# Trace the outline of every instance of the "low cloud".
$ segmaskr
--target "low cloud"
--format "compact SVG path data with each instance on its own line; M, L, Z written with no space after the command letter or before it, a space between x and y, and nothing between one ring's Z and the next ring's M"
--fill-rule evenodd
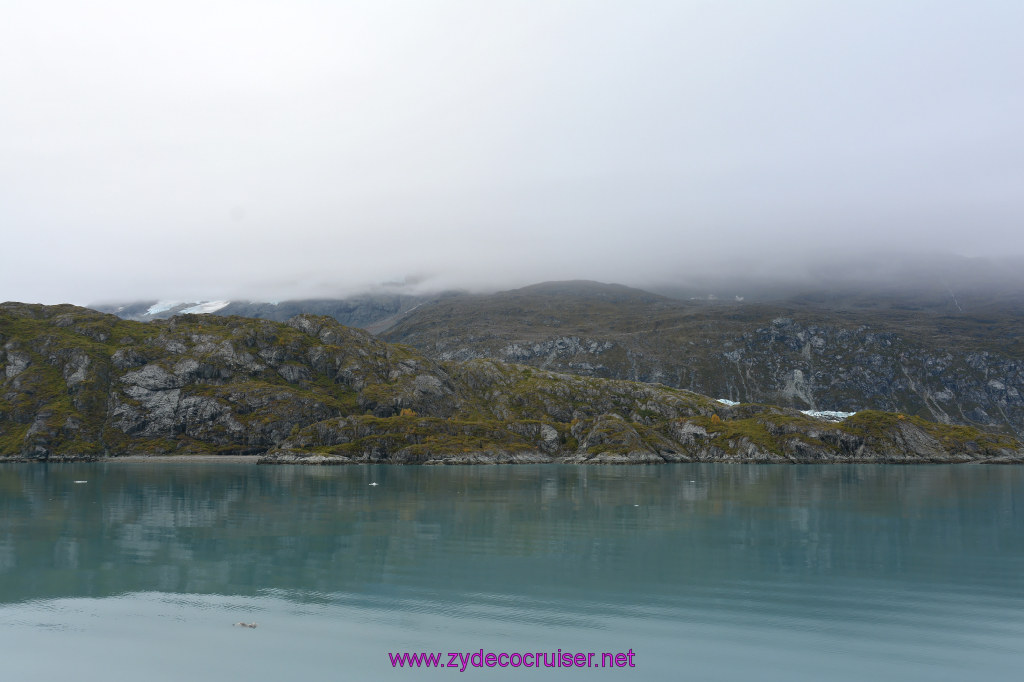
M994 2L983 10L958 3L878 3L750 4L583 2L290 3L184 2L160 9L128 2L41 2L8 8L0 32L0 150L1 298L51 303L143 298L287 298L343 295L399 281L408 288L503 288L542 280L584 278L635 284L717 274L790 274L837 255L942 252L976 257L1023 253L1024 97L1018 85L1024 5Z

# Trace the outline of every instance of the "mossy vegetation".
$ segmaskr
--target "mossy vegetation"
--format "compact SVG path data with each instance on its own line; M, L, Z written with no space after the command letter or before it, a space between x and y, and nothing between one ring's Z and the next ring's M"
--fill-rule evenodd
M984 432L969 426L941 424L928 421L917 416L871 410L864 410L843 421L838 428L848 433L873 438L883 438L900 429L901 425L912 425L935 439L948 449L955 450L963 449L969 444L985 449L1011 449L1021 447L1013 437L1004 434Z
M434 462L479 453L602 461L663 461L744 458L814 461L845 458L880 459L898 457L898 448L927 447L926 457L1021 458L1021 446L1008 436L986 434L969 427L936 424L911 415L866 411L836 425L815 420L789 409L751 403L730 407L688 390L661 385L556 373L540 368L488 360L436 363L408 346L391 345L323 317L301 316L285 324L245 318L188 315L151 323L134 323L75 307L2 304L0 312L0 456L39 458L131 454L241 454L302 452L345 457L357 461Z

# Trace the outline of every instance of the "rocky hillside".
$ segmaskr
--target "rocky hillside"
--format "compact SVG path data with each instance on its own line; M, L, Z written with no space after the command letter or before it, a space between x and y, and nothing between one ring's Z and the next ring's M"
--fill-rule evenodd
M437 361L488 358L585 376L658 383L741 402L768 402L801 409L855 411L875 409L904 413L943 423L971 425L993 431L1024 434L1024 322L1015 308L988 307L983 313L925 310L906 302L877 308L837 306L808 299L778 303L702 300L680 301L625 287L587 282L547 283L491 295L460 295L421 306L382 335L386 340L410 344Z
M493 360L434 361L409 347L387 343L325 317L300 315L285 323L243 318L187 315L149 323L131 322L80 307L0 304L0 455L10 458L54 460L133 454L264 454L267 461L441 463L524 462L561 461L594 463L735 460L780 461L1024 461L1022 445L1011 437L933 423L908 415L865 411L839 423L822 422L790 409L758 404L725 405L695 393L666 386L562 374Z

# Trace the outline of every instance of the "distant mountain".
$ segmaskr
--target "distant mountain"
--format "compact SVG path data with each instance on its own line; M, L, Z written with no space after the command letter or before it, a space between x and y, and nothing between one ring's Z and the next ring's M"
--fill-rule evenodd
M277 321L285 321L299 314L326 315L347 326L362 328L376 333L387 329L404 314L422 304L443 298L444 295L424 296L397 294L365 294L341 299L310 299L275 302L221 301L199 301L189 302L167 301L143 301L131 303L97 304L89 306L97 311L116 315L123 319L137 321L150 321L158 319L168 319L176 315L187 314L213 314L223 316L233 315Z
M649 384L581 377L488 360L439 363L406 346L392 345L324 316L300 315L285 323L233 316L183 315L147 323L128 321L80 307L0 303L0 457L28 460L62 461L131 454L263 454L265 462L340 463L362 462L423 463L570 462L583 463L645 463L695 461L825 462L846 461L900 462L961 461L1024 462L1024 447L1013 437L942 425L905 415L866 410L834 424L788 409L755 404L729 405L690 392ZM611 306L645 294L603 286L593 296Z
M980 290L971 293L967 310L913 305L910 298L877 294L858 305L855 291L844 289L831 298L806 295L774 302L710 299L679 300L627 287L590 282L552 282L489 295L459 295L419 306L381 336L388 341L410 344L436 360L494 359L587 376L657 383L742 402L769 402L796 408L849 411L881 409L918 415L944 423L963 424L1024 434L1024 319L1015 304L1016 293L1004 290L986 302Z

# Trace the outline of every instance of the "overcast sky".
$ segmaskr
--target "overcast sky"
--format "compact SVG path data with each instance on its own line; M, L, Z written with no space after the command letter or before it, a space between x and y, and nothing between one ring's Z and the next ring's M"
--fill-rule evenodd
M547 279L586 278L635 284L696 268L793 263L812 253L866 248L933 249L968 255L1024 254L1024 1L913 1L541 0L308 1L176 0L172 2L0 0L0 300L79 303L146 298L287 298L348 293L375 283L423 278L424 286L512 286Z

